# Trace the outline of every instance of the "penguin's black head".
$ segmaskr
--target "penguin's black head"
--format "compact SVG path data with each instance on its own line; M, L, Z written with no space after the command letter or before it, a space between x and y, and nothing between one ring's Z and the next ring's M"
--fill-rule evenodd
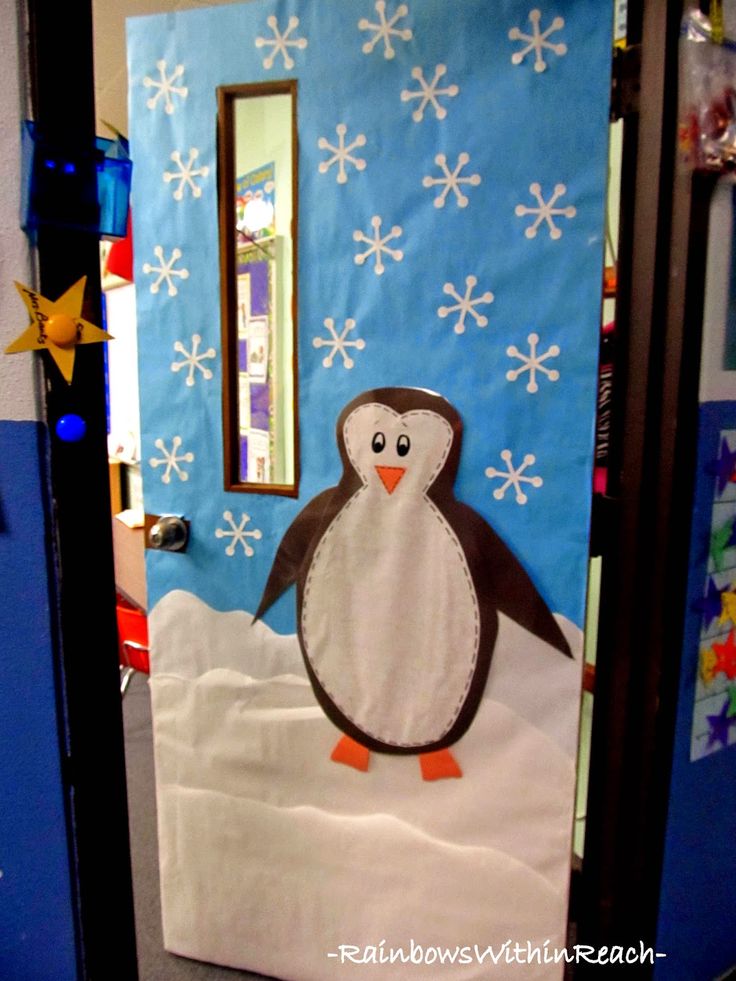
M402 496L413 491L425 492L430 486L439 486L450 493L457 469L462 437L462 423L459 415L452 405L438 394L423 389L403 388L382 388L365 392L351 401L342 411L337 421L337 441L344 468L342 483L347 491L363 484L381 494L392 496L400 489Z

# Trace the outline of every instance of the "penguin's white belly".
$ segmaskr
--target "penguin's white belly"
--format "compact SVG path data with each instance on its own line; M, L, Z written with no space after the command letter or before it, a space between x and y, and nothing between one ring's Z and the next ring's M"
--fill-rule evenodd
M437 509L424 497L406 507L397 501L378 501L363 488L340 511L319 543L307 576L303 597L301 624L305 653L322 687L336 707L363 732L387 744L405 747L428 745L442 738L458 717L476 668L480 629L477 597L463 551L454 532Z

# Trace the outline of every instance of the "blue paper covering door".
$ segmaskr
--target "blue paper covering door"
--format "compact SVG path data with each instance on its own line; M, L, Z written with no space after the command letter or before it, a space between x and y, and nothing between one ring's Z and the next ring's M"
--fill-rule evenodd
M186 554L148 553L153 702L165 943L175 953L288 978L437 976L429 949L460 950L444 977L487 977L475 949L507 940L564 946L589 527L604 232L611 11L593 0L561 0L553 4L434 0L258 0L245 4L131 20L128 29L133 198L145 505L148 513L182 513L192 522ZM297 514L344 473L334 431L341 410L362 392L389 388L431 389L454 406L464 430L453 496L492 528L521 566L574 657L566 657L501 609L493 661L474 719L453 750L463 778L422 781L414 756L374 753L366 773L329 758L340 733L316 697L298 645L294 590L287 590L260 621L253 623L279 545ZM225 492L223 478L216 87L286 78L297 80L299 240L297 374L301 479L296 498ZM345 947L409 950L421 946L425 965L345 966ZM376 599L334 576L348 608L362 610ZM433 684L417 650L417 691L431 709ZM561 977L560 967L541 964L526 968L525 977ZM404 561L391 543L379 561Z

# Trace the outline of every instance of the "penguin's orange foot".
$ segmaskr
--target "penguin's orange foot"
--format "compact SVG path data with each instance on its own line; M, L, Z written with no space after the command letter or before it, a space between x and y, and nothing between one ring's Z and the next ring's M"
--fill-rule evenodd
M369 750L345 734L335 746L330 757L332 761L347 765L364 772L368 770L370 754Z
M422 776L425 781L431 781L449 778L459 778L463 776L462 771L454 757L447 748L432 752L419 755Z

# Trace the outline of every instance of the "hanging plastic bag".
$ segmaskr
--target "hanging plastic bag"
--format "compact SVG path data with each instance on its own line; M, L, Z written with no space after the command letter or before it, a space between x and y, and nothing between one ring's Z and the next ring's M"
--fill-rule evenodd
M681 31L680 58L680 88L679 147L684 160L692 169L714 171L724 173L736 170L736 41L724 35L720 21L710 19L695 8L685 13Z

